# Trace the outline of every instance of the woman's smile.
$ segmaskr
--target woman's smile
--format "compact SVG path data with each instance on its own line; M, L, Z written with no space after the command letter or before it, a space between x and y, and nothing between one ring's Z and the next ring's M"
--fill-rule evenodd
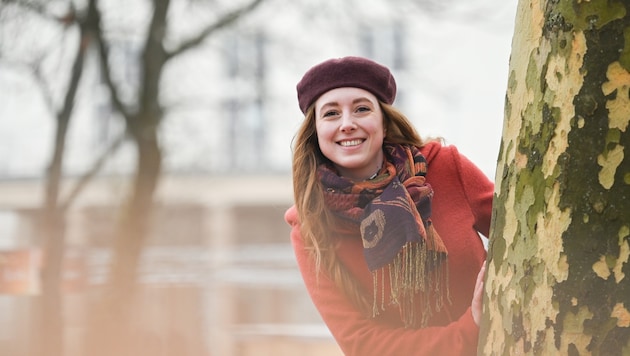
M346 147L350 147L357 146L364 142L364 140L362 139L355 139L351 140L348 140L340 141L339 145Z

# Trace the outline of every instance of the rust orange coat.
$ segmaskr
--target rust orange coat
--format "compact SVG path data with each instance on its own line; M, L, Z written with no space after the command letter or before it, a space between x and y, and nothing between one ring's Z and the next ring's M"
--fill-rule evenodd
M476 355L478 328L473 320L470 306L477 274L487 254L478 233L488 236L492 211L493 183L472 162L458 152L454 146L444 146L436 142L430 142L421 149L428 162L427 182L431 184L434 190L432 209L432 219L447 248L450 277L449 284L452 303L433 315L428 327L419 329L404 329L397 306L391 306L374 318L367 317L353 305L339 288L322 272L316 280L313 260L304 248L296 208L292 207L285 213L285 220L292 226L291 238L298 264L308 291L315 305L343 352L348 356L395 355ZM337 252L338 257L367 291L372 292L372 277L363 257L361 238L343 238L340 242Z

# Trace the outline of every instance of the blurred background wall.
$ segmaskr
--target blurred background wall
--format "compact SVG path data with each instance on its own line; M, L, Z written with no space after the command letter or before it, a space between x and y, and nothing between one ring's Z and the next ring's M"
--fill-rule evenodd
M166 52L175 53L160 73L158 102L161 116L156 121L162 163L147 235L143 241L132 304L133 337L146 355L341 355L306 294L288 242L289 230L282 215L292 203L291 168L291 140L302 118L297 105L295 85L307 69L326 58L353 55L368 56L392 68L400 89L395 104L407 114L423 136L440 136L474 161L493 180L503 121L503 107L516 1L490 0L477 1L367 0L362 1L308 0L292 1L264 0L242 13L234 12L249 5L249 1L170 1L161 43ZM96 3L100 19L99 36L108 49L105 69L97 41L80 27L92 1L4 1L0 2L0 283L0 354L35 355L42 289L41 273L45 265L47 235L37 228L49 191L50 173L71 81L76 53L82 53L82 72L67 120L58 196L71 202L62 210L65 222L61 282L64 355L82 355L91 301L106 285L113 258L112 237L132 190L132 179L137 169L138 152L130 135L130 118L141 104L142 84L147 72L143 60L151 21L160 2L107 0ZM182 53L176 51L194 37L201 40ZM220 22L235 13L237 20Z

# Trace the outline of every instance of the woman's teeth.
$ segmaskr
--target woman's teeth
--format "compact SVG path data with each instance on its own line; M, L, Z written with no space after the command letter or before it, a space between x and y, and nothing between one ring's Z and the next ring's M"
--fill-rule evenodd
M340 145L345 147L354 146L361 144L364 141L360 139L355 139L357 140L342 141L341 140Z

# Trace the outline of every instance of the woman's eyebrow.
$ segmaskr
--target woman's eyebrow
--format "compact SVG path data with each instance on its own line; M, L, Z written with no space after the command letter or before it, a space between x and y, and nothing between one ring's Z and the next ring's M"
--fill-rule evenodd
M373 103L369 98L365 97L361 97L354 99L352 103L355 104L363 102L367 102L373 104Z
M328 106L339 106L339 103L335 101L331 101L331 102L326 103L322 105L322 109Z

